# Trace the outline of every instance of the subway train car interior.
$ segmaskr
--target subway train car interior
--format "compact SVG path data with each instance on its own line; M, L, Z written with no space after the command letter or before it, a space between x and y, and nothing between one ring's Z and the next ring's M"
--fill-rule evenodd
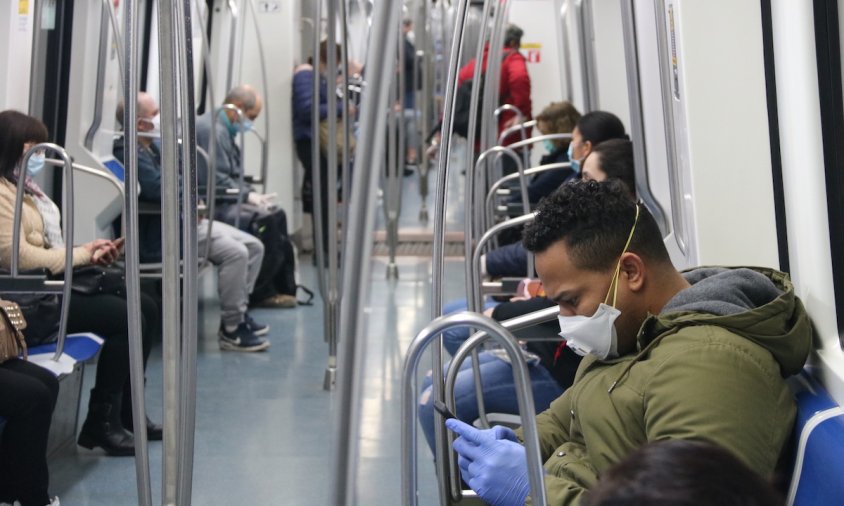
M844 504L844 5L834 0L0 0L0 506L89 505L514 505L727 504L806 506Z

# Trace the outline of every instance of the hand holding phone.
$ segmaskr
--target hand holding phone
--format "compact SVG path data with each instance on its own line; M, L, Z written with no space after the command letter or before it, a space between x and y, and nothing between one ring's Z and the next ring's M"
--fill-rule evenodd
M434 409L442 415L446 419L453 418L457 418L448 408L444 403L438 400L435 400L433 405Z

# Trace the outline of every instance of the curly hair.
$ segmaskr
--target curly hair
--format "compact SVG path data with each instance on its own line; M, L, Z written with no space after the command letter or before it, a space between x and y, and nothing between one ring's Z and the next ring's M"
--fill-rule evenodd
M537 124L543 134L566 133L571 133L581 117L580 112L569 102L563 101L552 103L545 107L540 114L536 116ZM567 149L569 141L561 140L554 140L553 143L559 149Z
M541 253L560 240L564 240L573 263L579 268L594 271L605 271L613 266L622 252L636 218L636 205L640 207L639 218L628 250L653 263L671 263L660 231L654 219L643 205L635 203L623 183L615 180L602 183L591 181L576 181L562 186L553 194L543 200L538 207L536 219L523 230L523 243L528 252Z

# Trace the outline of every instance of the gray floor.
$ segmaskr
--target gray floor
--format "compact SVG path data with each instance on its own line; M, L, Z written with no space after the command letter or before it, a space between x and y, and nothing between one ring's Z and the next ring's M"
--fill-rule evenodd
M330 502L331 422L333 395L321 389L328 350L322 335L322 304L290 310L256 310L252 316L271 325L272 348L266 353L244 354L219 352L216 337L218 321L213 276L206 276L201 283L201 329L199 349L196 440L193 505L255 504L322 505ZM385 258L373 258L371 298L368 325L370 344L367 352L358 473L358 505L400 504L400 422L399 388L403 353L411 339L428 321L430 292L430 258L399 258L400 280L385 280ZM133 458L109 458L100 453L81 449L56 460L51 465L51 493L58 494L65 505L122 505L137 504ZM160 347L156 347L147 370L148 409L153 420L161 420L162 389ZM404 178L402 228L423 228L418 221L419 198L417 177ZM420 504L436 504L435 481L431 459L423 441L419 464ZM446 301L462 292L463 267L461 261L448 261L446 269ZM454 208L448 211L449 231L462 222L459 169L452 181ZM151 443L153 495L159 499L161 479L161 443ZM315 273L309 261L302 261L300 267L303 284L316 288ZM94 368L87 368L82 404L84 413Z

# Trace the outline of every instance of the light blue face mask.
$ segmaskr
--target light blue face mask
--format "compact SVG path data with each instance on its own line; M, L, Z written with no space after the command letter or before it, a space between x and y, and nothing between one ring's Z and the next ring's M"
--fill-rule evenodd
M573 142L570 142L568 148L567 153L571 166L572 170L576 173L580 173L581 168L581 164L579 160L574 159L573 150Z
M253 126L253 121L247 118L240 124L240 131L242 132L246 132L252 130Z
M543 141L543 144L547 152L552 153L556 151L557 150L557 146L555 145L553 141L547 139Z
M45 155L42 153L38 154L33 154L28 160L26 171L29 176L34 177L44 168L45 164Z

